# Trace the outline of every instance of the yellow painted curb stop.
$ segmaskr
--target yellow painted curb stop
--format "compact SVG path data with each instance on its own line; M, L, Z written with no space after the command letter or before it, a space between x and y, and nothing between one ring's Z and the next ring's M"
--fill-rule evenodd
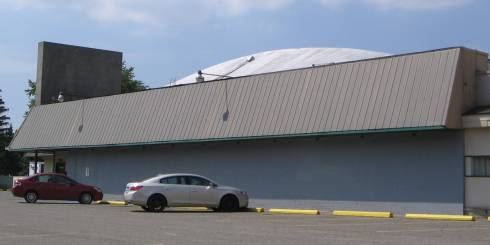
M314 215L319 215L321 211L317 210L310 210L292 209L269 209L269 213L272 214L295 214Z
M338 210L334 210L332 213L333 215L338 216L347 216L364 217L368 217L387 218L392 218L393 216L394 215L390 212L380 212L360 211L354 211Z
M405 213L405 218L410 219L419 219L438 220L458 221L474 221L475 217L474 216L464 215L452 215L432 214L415 214L407 213L406 215Z
M249 212L253 212L262 213L264 212L264 208L247 208L246 211Z
M104 205L124 206L129 205L126 202L122 201L105 201L103 200L101 201L94 202L97 204Z

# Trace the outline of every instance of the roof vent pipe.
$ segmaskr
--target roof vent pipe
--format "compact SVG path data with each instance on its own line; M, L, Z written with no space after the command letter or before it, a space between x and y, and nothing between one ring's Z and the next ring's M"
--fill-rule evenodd
M205 80L202 74L202 71L200 70L199 69L197 73L198 75L196 78L196 82L199 83L204 82Z
M61 103L64 102L64 98L63 93L64 92L60 91L57 99L57 102Z

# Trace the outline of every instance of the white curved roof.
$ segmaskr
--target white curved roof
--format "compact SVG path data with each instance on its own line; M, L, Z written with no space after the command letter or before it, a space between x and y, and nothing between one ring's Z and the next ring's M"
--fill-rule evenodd
M288 70L309 67L313 65L323 65L331 63L335 63L372 58L389 55L390 54L377 52L356 49L342 48L298 48L294 49L283 49L263 52L230 60L201 70L205 73L235 77ZM192 83L196 82L197 73L195 73L170 84L173 85ZM203 75L206 81L218 79L225 77ZM247 58L253 56L253 61L247 62Z

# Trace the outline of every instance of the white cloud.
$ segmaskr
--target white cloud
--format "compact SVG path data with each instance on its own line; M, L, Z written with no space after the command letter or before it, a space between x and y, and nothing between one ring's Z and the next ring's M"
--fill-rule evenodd
M349 3L347 2L351 2L351 0L319 0L317 1L325 7L330 8L337 8L343 5Z
M275 11L301 1L299 0L163 0L87 0L83 1L75 0L0 0L0 6L5 6L18 11L24 10L45 11L55 10L60 11L75 11L90 19L104 24L127 23L137 24L147 27L179 25L185 23L195 23L212 17L227 18L234 17L256 11ZM434 10L445 9L464 5L477 0L308 0L332 9L355 4L361 4L383 10L389 9L410 10Z
M374 5L380 8L385 9L394 9L415 10L434 10L445 9L465 5L471 2L471 0L365 0L366 2Z
M2 6L7 6L12 8L15 10L33 9L34 10L43 11L51 9L57 6L61 6L72 9L77 7L79 5L78 1L72 0L20 0L0 0L1 7Z
M288 5L294 2L294 0L212 0L207 3L217 7L221 9L220 12L222 11L230 15L239 15L249 11L256 10L268 11L275 10L279 9Z
M107 23L130 22L134 23L155 25L158 23L158 19L154 14L150 6L146 6L138 1L114 0L94 0L89 2L86 6L81 6L80 10L90 18L100 22Z
M379 9L385 10L392 9L407 10L411 11L420 10L439 10L451 8L465 5L470 3L475 0L316 0L324 6L328 8L337 8L344 5L351 4L364 4L369 6L373 6Z
M296 0L186 0L169 0L165 1L153 0L88 0L84 1L72 0L0 0L0 5L7 6L15 10L31 10L44 11L53 9L78 11L89 18L102 23L115 23L126 22L139 24L158 25L166 22L185 21L185 19L197 19L208 18L212 16L231 17L241 15L251 11L271 11L279 9L292 3Z

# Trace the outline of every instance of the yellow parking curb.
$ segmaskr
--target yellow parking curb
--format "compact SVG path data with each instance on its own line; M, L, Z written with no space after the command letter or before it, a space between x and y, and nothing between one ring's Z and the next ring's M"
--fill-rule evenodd
M321 211L317 210L310 210L292 209L269 209L269 213L272 214L295 214L314 215L319 215Z
M101 201L97 201L95 202L96 204L105 205L123 206L128 205L126 202L122 201L107 201L103 200Z
M405 218L410 219L420 219L439 220L458 221L474 221L475 217L474 216L464 215L451 215L431 214L413 214L407 213L406 215L405 213Z
M364 217L368 217L387 218L392 218L393 216L394 215L390 212L380 212L360 211L354 211L338 210L334 210L332 213L333 215L338 216L349 216Z
M264 212L264 208L247 208L246 211L249 212L253 212L262 213Z

